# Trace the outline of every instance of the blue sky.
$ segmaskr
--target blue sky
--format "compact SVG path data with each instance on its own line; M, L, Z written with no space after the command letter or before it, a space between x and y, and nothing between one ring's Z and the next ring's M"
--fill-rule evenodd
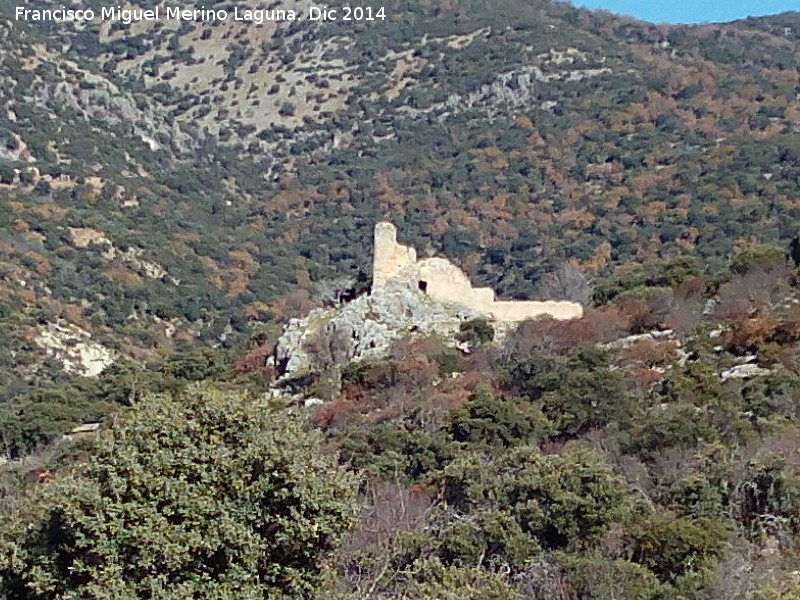
M630 15L646 21L676 23L723 22L753 16L760 16L795 10L800 10L800 0L573 0L573 5L591 8L602 8L615 13Z

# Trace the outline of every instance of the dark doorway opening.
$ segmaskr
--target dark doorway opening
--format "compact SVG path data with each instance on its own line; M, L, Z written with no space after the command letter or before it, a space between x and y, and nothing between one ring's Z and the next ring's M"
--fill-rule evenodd
M428 282L426 281L422 280L418 281L418 288L421 292L426 293L427 291Z

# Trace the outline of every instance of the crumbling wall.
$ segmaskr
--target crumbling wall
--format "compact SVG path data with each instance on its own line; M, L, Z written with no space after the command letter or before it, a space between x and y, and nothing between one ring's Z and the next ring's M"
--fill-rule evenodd
M497 301L493 290L489 288L475 288L463 271L444 258L429 258L418 261L414 249L397 243L397 230L391 223L381 222L376 225L374 233L373 291L384 287L390 281L404 284L442 302L459 304L499 321L513 322L543 316L550 316L557 319L581 318L584 309L578 303L563 301Z
M545 315L561 320L579 318L583 317L583 308L579 303L564 301L496 301L491 305L490 310L495 319L501 321L520 321Z
M457 267L445 259L441 258L428 258L417 263L414 275L417 279L417 287L433 298L445 302L457 302L473 309L485 312L490 311L494 301L494 291L489 288L474 288L466 275ZM424 286L419 285L424 282Z

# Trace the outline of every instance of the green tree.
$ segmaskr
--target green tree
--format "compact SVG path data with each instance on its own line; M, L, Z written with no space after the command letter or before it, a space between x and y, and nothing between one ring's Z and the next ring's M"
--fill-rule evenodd
M461 323L457 337L459 341L468 343L476 347L485 345L493 340L495 332L493 326L484 319L478 318L467 321Z
M487 460L479 454L463 453L444 468L440 477L448 504L455 509L467 514L486 509L504 510L512 515L526 533L535 537L544 548L561 548L570 543L598 539L611 523L625 516L630 507L624 484L603 461L598 455L581 446L568 446L561 455L543 455L535 445L516 447L495 460Z
M712 566L714 562L723 552L727 534L722 524L716 520L704 518L694 520L677 516L673 514L652 515L639 523L632 525L627 533L633 548L633 561L644 566L657 575L662 581L671 582L691 571L701 573Z
M650 288L675 288L681 284L701 274L696 258L685 256L679 256L669 261L652 261L631 272L620 275L614 275L598 282L592 295L592 302L596 305L608 304L624 294L631 293L635 291L641 293Z
M489 390L480 387L461 409L454 411L451 418L450 433L455 441L479 444L505 446L513 446L525 441L533 440L540 441L550 434L552 428L543 415L533 407L527 406L528 410L520 410L525 408L510 401L494 398Z
M609 557L597 549L581 553L555 553L556 560L568 575L570 584L575 588L578 597L587 600L613 600L619 598L634 600L663 600L669 592L668 587L657 579L655 574L638 564L621 559Z
M787 582L777 587L771 586L760 589L752 595L752 600L800 600L800 584L793 582Z
M764 244L742 252L735 257L730 266L731 273L742 275L757 268L766 271L781 269L786 264L786 257L785 252L781 247L766 245Z
M625 420L630 410L630 401L622 375L611 366L611 356L608 352L587 345L576 348L567 358L551 358L535 355L511 364L508 369L505 384L508 389L538 405L547 418L553 422L558 433L575 436L589 429L602 427L616 420Z
M336 467L336 457L321 452L319 436L307 430L299 417L257 406L237 394L196 387L179 400L152 396L137 404L100 439L94 456L65 478L35 491L26 507L15 514L4 514L0 548L0 592L5 598L34 600L64 598L106 599L175 598L308 598L318 583L320 562L354 520L356 477Z
M501 576L484 569L467 567L445 566L435 558L421 561L414 565L413 573L417 580L408 585L400 597L401 600L520 600L520 595L504 582Z

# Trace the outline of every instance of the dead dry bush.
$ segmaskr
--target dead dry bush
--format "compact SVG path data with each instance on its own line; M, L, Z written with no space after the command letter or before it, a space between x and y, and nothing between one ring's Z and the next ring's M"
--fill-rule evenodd
M709 287L709 281L707 277L703 275L698 275L680 284L675 290L675 296L679 298L700 300L706 293Z
M779 312L778 320L771 340L782 345L794 344L800 341L800 304L796 303L792 303Z
M714 584L707 590L708 600L754 600L753 592L765 585L780 572L780 562L777 557L763 556L756 545L740 537L731 538L730 547L728 553L714 568L715 575L713 578Z
M667 486L672 483L680 480L685 479L702 470L702 462L695 449L677 448L665 448L660 455L655 459L650 467L650 475L653 482L658 482L663 486Z
M594 338L586 341L590 341L598 343L607 343L624 336L630 327L630 318L616 307L603 307L596 309L587 309L583 318L590 320L593 324L594 332Z
M349 410L348 415L366 424L393 419L404 419L411 416L425 428L435 429L444 425L450 411L462 406L478 387L487 384L487 371L480 371L470 368L464 373L458 373L455 377L445 376L440 373L440 365L424 353L429 351L433 354L439 351L440 345L418 340L413 342L404 341L392 351L392 359L354 364L348 367L343 377L342 392ZM468 357L478 364L488 363L485 353L476 353L476 357ZM335 422L336 415L326 414L322 418Z
M439 372L439 368L437 363L429 357L424 355L417 355L400 362L398 366L396 378L396 387L407 394L413 394L432 387L438 378Z
M291 318L297 318L305 316L312 310L321 306L320 302L314 300L311 293L307 289L295 288L294 290L273 303L271 309L278 321L285 321Z
M351 404L344 400L337 400L326 404L320 408L315 417L317 425L326 430L344 428L351 420L353 409Z
M672 299L663 320L666 328L673 330L678 336L682 338L693 332L702 320L702 316L704 304L703 298L699 296L684 296L676 294Z
M583 304L587 304L591 296L593 287L591 277L576 264L567 263L561 265L544 276L540 286L541 297L559 298Z
M641 394L663 380L664 374L654 368L644 366L634 365L627 369L625 375L625 379L629 389L634 391L638 390Z
M521 572L516 574L513 579L514 588L521 594L523 598L557 600L576 600L580 597L573 585L568 574L558 564L543 557L530 564Z
M671 364L677 360L677 351L681 344L674 340L639 340L619 351L619 355L620 363L627 366L660 367L664 367Z
M384 546L390 543L397 534L403 532L419 531L425 524L427 515L435 500L435 495L425 488L418 485L407 487L395 482L376 480L369 482L366 486L365 498L366 502L357 526L351 534L345 546L345 551L353 551L374 545Z
M784 461L786 465L800 475L800 438L800 431L794 430L786 430L786 431L754 440L742 449L740 457L741 465L751 464L756 461L763 462L766 457L777 457Z
M788 285L782 273L778 271L767 271L757 268L742 275L735 276L728 282L721 285L717 291L718 302L714 311L714 317L721 319L733 320L753 316L758 313L767 311L788 294Z
M668 310L668 300L665 294L649 299L639 296L629 296L621 299L617 305L622 314L628 317L629 321L628 333L634 335L645 333L654 330L666 329L665 323Z
M335 562L336 586L358 598L376 597L376 589L390 584L392 579L398 575L392 571L392 565L402 551L402 534L423 533L431 512L437 504L439 498L420 485L405 487L397 483L377 480L367 483L364 507L357 525L337 555Z
M605 307L598 309L588 308L582 318L563 321L547 318L539 318L522 322L515 332L508 337L500 356L504 360L513 357L527 356L533 354L548 356L566 355L572 348L585 343L600 343L609 342L625 335L629 327L629 318L614 307Z
M245 355L239 358L234 365L233 372L237 375L246 375L251 374L256 375L262 382L268 382L273 381L277 373L275 368L269 362L274 353L274 344L264 344L256 347L251 350Z
M621 298L615 304L622 316L628 319L628 333L634 335L640 334L655 330L671 329L681 336L688 334L701 322L704 303L703 295L706 285L705 278L698 277L684 284L675 290L665 289L645 295L632 295Z
M411 357L424 356L431 358L448 349L442 340L437 337L415 337L411 336L399 339L391 344L387 357L393 360L405 360Z
M733 324L724 334L724 345L726 350L734 354L742 354L760 351L772 337L776 330L776 323L771 316L755 317L746 317L740 316L733 320Z

